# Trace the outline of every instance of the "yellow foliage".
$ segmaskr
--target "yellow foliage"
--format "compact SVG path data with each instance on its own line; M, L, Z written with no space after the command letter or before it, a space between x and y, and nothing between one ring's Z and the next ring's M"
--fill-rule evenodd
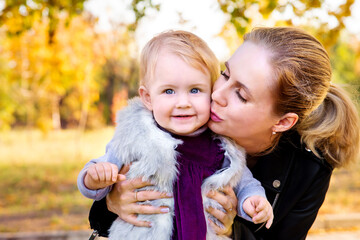
M111 58L123 63L119 73L123 75L123 79L131 79L128 75L134 73L129 73L132 61L128 61L131 51L135 49L131 43L132 37L126 32L103 35L96 33L94 29L95 19L85 13L69 20L68 14L59 15L56 32L49 44L49 18L37 19L35 13L31 29L16 35L7 36L4 32L0 32L1 49L3 62L10 63L8 68L0 69L0 75L4 76L7 72L5 80L6 90L4 97L0 94L0 101L8 106L0 109L0 129L7 128L12 121L31 127L36 127L45 132L58 127L61 119L73 126L81 122L86 124L88 117L94 117L101 120L101 113L98 107L93 107L100 99L100 93L106 85L101 85L102 81L98 80L102 67L106 63L106 59ZM13 19L8 18L5 24L9 31L16 32L22 19L18 17ZM15 113L17 118L10 118ZM118 40L114 41L114 35ZM9 99L15 100L11 103ZM103 82L108 81L104 78Z

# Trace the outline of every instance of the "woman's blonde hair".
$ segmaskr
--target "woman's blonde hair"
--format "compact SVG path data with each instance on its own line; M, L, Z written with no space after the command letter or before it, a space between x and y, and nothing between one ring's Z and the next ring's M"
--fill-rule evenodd
M273 74L276 84L274 95L276 100L274 112L280 115L291 112L296 113L299 117L297 124L294 126L300 135L302 140L306 145L316 156L323 157L334 167L339 167L344 166L358 158L359 150L359 118L357 110L350 98L342 89L330 83L331 77L331 65L327 52L319 41L307 33L299 29L290 27L277 27L273 28L257 28L245 35L244 40L249 41L265 48L270 52L269 63L273 69Z
M210 75L212 84L218 78L220 71L220 66L218 60L215 55L204 41L196 35L189 32L180 30L176 31L171 30L160 34L151 39L144 47L141 54L140 63L140 85L146 85L153 77L158 57L161 51L165 49L171 53L175 54L183 59L189 65L205 73Z

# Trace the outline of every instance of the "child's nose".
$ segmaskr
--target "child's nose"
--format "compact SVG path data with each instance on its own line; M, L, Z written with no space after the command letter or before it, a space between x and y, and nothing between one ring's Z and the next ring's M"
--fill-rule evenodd
M191 107L191 104L188 94L181 94L178 99L176 107L179 108L184 108Z

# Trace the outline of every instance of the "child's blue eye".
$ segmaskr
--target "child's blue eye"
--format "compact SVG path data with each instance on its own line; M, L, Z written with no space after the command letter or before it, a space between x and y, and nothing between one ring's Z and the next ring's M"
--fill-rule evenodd
M200 90L196 88L194 88L190 90L191 91L189 92L194 94L200 92Z
M173 94L176 92L174 90L170 89L166 89L165 92L167 94Z

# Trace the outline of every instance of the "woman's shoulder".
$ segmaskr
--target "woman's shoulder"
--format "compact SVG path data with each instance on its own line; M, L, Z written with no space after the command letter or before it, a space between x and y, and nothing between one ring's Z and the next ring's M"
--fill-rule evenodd
M289 132L282 136L276 148L271 152L266 155L260 156L252 169L253 175L266 181L270 181L269 184L273 185L272 181L278 180L282 182L286 181L290 175L294 176L296 175L301 182L303 177L297 175L306 174L308 179L315 178L319 175L330 175L332 171L332 167L327 163L325 159L318 157L310 151L309 151L305 145L301 143L301 139L298 133L294 132Z
M254 166L251 170L255 178L259 180L265 188L270 196L275 197L275 193L283 193L286 187L288 193L294 194L306 191L314 182L320 179L326 185L329 180L332 173L332 167L323 159L318 157L310 151L308 151L305 145L301 143L300 136L296 133L292 133L283 136L279 144L274 151L266 155L260 157Z
M297 164L311 165L312 168L317 166L331 172L333 168L325 159L320 152L320 156L316 156L301 140L300 135L295 131L290 131L282 137L276 150L278 154L289 157L292 156Z

